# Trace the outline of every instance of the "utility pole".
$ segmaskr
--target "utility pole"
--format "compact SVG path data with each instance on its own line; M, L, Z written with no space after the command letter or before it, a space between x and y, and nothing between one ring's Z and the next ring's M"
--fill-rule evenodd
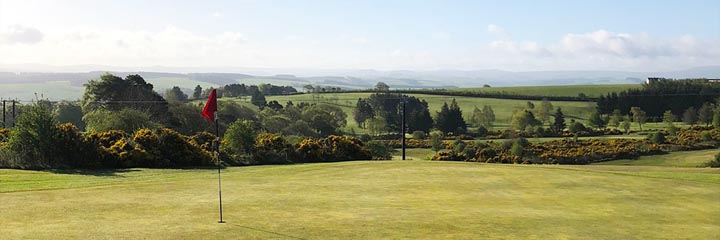
M12 127L16 126L15 125L16 119L16 112L15 114L16 106L16 101L14 100L12 100L12 119L13 117Z
M3 116L3 128L6 128L6 100L2 100Z
M401 130L402 144L402 160L406 160L406 110L406 102L405 97L401 95L402 113L401 124L402 132Z

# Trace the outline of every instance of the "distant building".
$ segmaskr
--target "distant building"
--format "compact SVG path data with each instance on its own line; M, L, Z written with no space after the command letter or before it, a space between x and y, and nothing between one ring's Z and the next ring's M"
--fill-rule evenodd
M720 83L720 79L708 79L709 82L714 83Z
M644 82L647 84L651 83L649 82L658 81L663 79L665 78L655 77L648 77L646 81Z

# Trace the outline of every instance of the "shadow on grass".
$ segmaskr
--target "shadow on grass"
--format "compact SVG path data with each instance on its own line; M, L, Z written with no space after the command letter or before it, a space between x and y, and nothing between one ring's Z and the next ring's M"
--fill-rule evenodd
M256 231L272 234L279 236L285 237L287 238L304 240L304 238L288 235L276 232L274 232L257 228L245 226L237 224L228 224L230 225Z
M66 174L83 175L100 176L123 177L122 175L118 175L118 173L122 173L140 171L136 169L50 169L45 171L57 174Z

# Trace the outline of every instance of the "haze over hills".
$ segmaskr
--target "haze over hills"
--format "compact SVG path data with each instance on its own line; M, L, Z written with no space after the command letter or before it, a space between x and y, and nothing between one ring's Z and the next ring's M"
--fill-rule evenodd
M657 72L599 71L529 71L517 72L498 70L432 70L424 71L402 70L391 71L339 69L308 69L234 68L228 67L206 68L147 67L140 71L135 71L131 68L94 65L82 65L61 67L45 65L0 65L0 96L7 98L31 99L36 92L52 99L77 99L82 95L82 85L89 80L98 78L101 74L108 72L121 76L132 74L140 74L160 92L173 86L179 86L188 92L195 86L215 87L233 83L258 84L267 83L279 85L287 85L299 88L307 84L339 87L347 89L358 89L369 88L379 81L384 82L394 88L442 88L481 87L486 84L493 86L536 86L590 84L634 84L643 82L647 77L688 78L720 78L720 65L699 67L675 71ZM32 84L33 88L22 88L28 84ZM43 85L51 87L44 90Z

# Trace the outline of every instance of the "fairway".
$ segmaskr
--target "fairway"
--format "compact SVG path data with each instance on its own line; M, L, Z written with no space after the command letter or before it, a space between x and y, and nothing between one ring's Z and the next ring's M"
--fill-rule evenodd
M224 170L223 176L226 225L217 223L216 171L210 170L164 170L134 169L118 172L82 172L72 174L0 169L0 235L4 239L38 238L51 239L123 238L138 239L326 239L411 239L554 238L633 239L662 238L715 239L720 235L720 179L718 169L684 169L659 167L502 165L454 162L406 161L359 161L352 162L274 166L235 167Z
M679 167L697 167L715 158L714 157L720 150L716 149L686 152L672 152L666 155L652 156L644 156L634 160L619 160L597 163L597 165L616 165L639 166L656 166Z

